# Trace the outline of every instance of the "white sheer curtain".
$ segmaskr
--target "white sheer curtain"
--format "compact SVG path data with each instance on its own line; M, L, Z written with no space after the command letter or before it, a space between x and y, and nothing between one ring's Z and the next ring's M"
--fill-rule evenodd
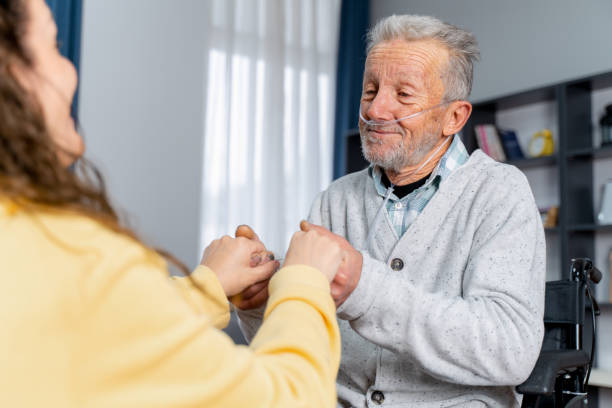
M315 195L329 184L332 178L333 121L340 0L211 0L206 67L204 141L201 232L201 247L205 246L210 240L224 234L232 234L238 224L247 223L253 226L269 249L282 253L286 249L291 235L298 227L299 220L306 217Z

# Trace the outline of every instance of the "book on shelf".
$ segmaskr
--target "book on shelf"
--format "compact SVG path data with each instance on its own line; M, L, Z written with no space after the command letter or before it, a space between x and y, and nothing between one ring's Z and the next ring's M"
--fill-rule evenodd
M508 160L518 160L526 158L520 146L515 130L509 130L499 129L498 131L506 156Z
M555 205L555 206L539 208L539 212L542 220L543 228L553 228L557 227L558 223L558 213L559 207Z
M481 124L475 126L475 132L476 138L479 148L493 159L501 162L506 161L506 155L502 147L502 144L496 128L493 124Z

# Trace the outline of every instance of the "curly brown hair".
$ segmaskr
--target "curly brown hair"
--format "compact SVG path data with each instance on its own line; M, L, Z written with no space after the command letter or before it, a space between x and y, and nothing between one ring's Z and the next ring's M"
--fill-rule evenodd
M84 159L80 159L73 170L61 164L58 154L60 148L50 136L45 124L41 108L35 98L28 94L11 73L11 64L21 64L27 67L32 66L32 60L23 42L28 17L25 0L0 0L0 195L13 201L25 209L42 206L56 210L80 214L96 220L110 229L125 235L142 244L136 234L130 229L122 225L116 212L109 201L101 174L91 163ZM166 251L153 249L187 275L187 267Z

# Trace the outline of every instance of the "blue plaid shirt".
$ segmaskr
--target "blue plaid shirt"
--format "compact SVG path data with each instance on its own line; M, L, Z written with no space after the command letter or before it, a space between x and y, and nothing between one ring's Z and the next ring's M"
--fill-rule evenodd
M401 199L398 198L395 194L391 194L386 206L388 215L398 237L400 238L423 210L431 199L438 190L440 183L454 171L468 160L469 155L459 136L455 135L453 140L450 146L436 167L427 180L423 185ZM379 195L386 197L387 189L381 181L382 173L382 169L376 166L370 166L369 173L373 179L375 187Z

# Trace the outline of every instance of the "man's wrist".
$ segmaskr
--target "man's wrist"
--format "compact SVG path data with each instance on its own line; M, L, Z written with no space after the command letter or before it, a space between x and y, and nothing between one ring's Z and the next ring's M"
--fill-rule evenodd
M383 282L387 267L380 268L376 265L377 261L360 252L361 258L361 269L359 278L354 289L342 304L338 307L337 312L338 317L344 320L355 320L362 316L370 307L374 301L377 290L377 284Z

